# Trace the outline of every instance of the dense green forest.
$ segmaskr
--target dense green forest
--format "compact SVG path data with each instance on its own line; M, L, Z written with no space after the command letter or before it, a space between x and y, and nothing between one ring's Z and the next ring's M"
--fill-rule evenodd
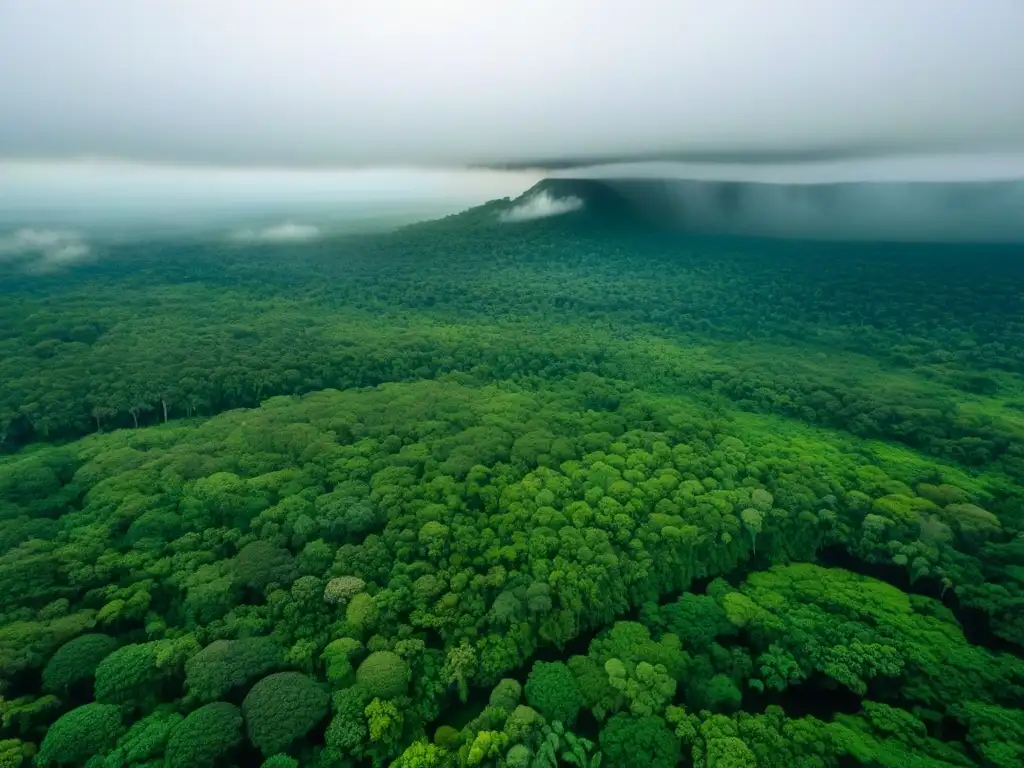
M86 765L90 768L240 766L554 767L838 768L1020 768L1024 763L1024 250L1011 247L776 242L683 236L594 210L543 221L500 224L498 201L459 215L382 234L265 247L198 240L107 245L94 262L44 276L0 265L0 767Z

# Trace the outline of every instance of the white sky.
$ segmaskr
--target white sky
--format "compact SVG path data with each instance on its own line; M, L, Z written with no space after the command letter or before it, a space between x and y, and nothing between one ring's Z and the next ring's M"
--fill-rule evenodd
M66 158L87 155L149 161L257 165L459 164L670 151L696 152L867 148L909 151L1024 146L1024 0L462 0L0 0L0 158Z

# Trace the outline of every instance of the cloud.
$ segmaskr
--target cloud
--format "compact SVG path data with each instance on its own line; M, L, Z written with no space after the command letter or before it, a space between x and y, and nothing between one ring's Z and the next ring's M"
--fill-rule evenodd
M78 233L68 231L37 229L21 229L12 233L0 236L0 262L9 261L17 261L22 262L26 270L36 272L51 271L83 261L93 255L90 247Z
M532 195L528 199L502 214L500 218L504 222L519 222L562 215L580 210L584 207L584 201L577 196L553 197L547 189Z
M321 233L319 227L287 222L258 229L245 229L232 233L231 239L238 242L253 243L280 243L309 241L320 237Z
M0 2L0 47L8 76L0 78L0 157L64 158L90 156L215 165L328 165L557 163L630 158L790 160L893 153L982 151L997 147L1024 147L1024 45L1024 3L1019 0L774 0L631 0L519 0L512 2L377 0L373 3L277 0L183 0L136 4L125 14L123 0Z

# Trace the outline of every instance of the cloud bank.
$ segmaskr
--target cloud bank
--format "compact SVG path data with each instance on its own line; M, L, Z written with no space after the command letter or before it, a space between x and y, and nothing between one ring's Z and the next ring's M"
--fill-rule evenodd
M532 195L525 201L504 212L500 217L501 221L509 223L526 221L562 215L582 209L584 205L583 199L573 195L561 197L555 197L547 190L543 190L538 193Z
M21 262L27 271L38 272L54 271L87 259L92 255L91 248L78 233L66 231L27 229L21 229L12 233L0 236L0 262Z
M1024 181L1002 181L970 183L933 181L908 183L882 182L791 184L700 180L670 180L644 181L636 179L602 180L640 211L683 230L703 233L820 240L937 242L1024 243Z
M462 0L378 0L372 3L276 0L178 0L172 3L133 3L129 13L123 0L0 2L0 48L5 54L0 83L0 157L124 157L138 160L225 165L342 165L584 162L612 158L798 159L923 152L977 152L999 147L1024 147L1024 45L1024 4L1019 0L869 0L842 3L816 0L631 0L519 0L511 4Z

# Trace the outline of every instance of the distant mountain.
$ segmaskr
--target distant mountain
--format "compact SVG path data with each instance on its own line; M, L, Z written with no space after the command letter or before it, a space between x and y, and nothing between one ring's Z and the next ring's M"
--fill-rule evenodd
M1020 215L1024 201L1024 181L931 182L779 183L672 178L565 178L545 178L517 198L496 200L440 221L466 227L527 226L540 229L579 228L643 228L649 231L670 230L688 233L782 239L861 241L1024 243L1024 219ZM438 221L416 227L443 226Z
M813 240L863 240L925 242L1024 242L1024 219L1020 215L1024 201L1024 182L1014 180L942 182L775 183L668 178L571 179L560 178L543 180L523 197L546 193L556 199L572 196L584 201L576 216L581 221L611 225L645 225L696 233Z

